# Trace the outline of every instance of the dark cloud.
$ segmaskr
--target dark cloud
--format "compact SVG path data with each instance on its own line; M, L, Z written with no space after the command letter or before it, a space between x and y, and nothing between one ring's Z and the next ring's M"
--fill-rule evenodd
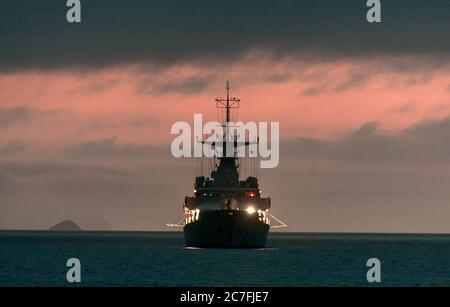
M0 127L3 128L7 128L13 126L17 124L22 124L33 116L33 111L25 107L16 107L12 108L0 108Z
M3 175L7 174L25 178L29 177L56 176L70 176L77 173L92 174L99 176L112 176L112 177L129 175L130 172L111 167L107 167L95 165L79 165L71 163L34 162L5 162L0 164L0 173Z
M120 82L120 79L118 78L110 78L108 79L99 81L89 85L87 89L89 93L96 93L103 92L107 90L112 88Z
M440 120L424 121L405 129L394 135L386 134L379 130L376 123L366 123L354 132L336 141L326 141L314 139L302 138L282 142L280 150L283 158L301 160L329 161L336 165L373 166L393 165L415 167L446 165L450 166L450 143L446 141L450 138L450 117Z
M259 176L262 192L272 197L272 213L289 225L288 231L317 232L411 232L449 233L450 229L448 218L450 211L448 204L450 177L448 170L434 171L421 171L413 167L400 170L389 167L375 167L371 165L351 164L337 166L321 165L308 160L300 167L296 166L262 171Z
M317 96L321 94L326 90L326 86L324 85L322 86L316 86L310 87L302 91L301 95L308 97L312 97Z
M342 83L336 87L335 91L337 92L341 92L356 88L360 88L368 79L374 75L373 72L361 70L357 72L353 73Z
M337 93L349 90L362 88L377 76L385 76L394 73L406 77L405 85L422 85L431 82L434 73L439 72L447 73L450 66L448 61L439 56L424 57L416 58L409 56L403 56L403 57L379 59L375 61L359 61L360 65L356 68L349 69L342 81L338 80L329 80L329 82L335 81L334 90ZM392 87L398 80L391 78L388 86Z
M28 124L32 121L53 115L54 115L59 111L55 110L49 110L37 109L24 106L19 106L17 107L0 107L0 128L9 128Z
M156 91L157 93L161 94L170 93L174 93L195 94L200 92L204 90L214 79L213 77L193 77L181 82L168 82L160 86Z
M450 213L448 202L450 195L450 146L447 141L450 137L450 117L439 120L420 122L395 134L384 133L376 123L366 123L358 129L335 141L302 138L282 141L280 151L282 155L279 168L259 170L258 178L264 195L272 197L272 213L287 222L291 231L450 232L448 217ZM119 145L114 138L76 145L66 151L66 161L49 163L35 162L0 163L0 205L3 228L33 228L44 229L64 219L72 219L87 226L91 216L108 222L113 230L162 230L166 222L177 222L181 216L181 202L191 187L196 174L193 159L182 159L177 162L165 163L163 155L152 155L152 150L143 145ZM147 159L135 159L139 164L131 169L129 157L147 157ZM107 167L101 165L110 157L118 158ZM153 160L153 166L148 164L148 160Z
M160 147L151 145L126 144L122 145L117 144L117 137L110 138L96 141L91 141L68 147L64 152L66 157L78 159L90 159L99 160L104 159L125 158L129 159L136 158L150 158L156 156L165 154L167 156L171 155L169 149L164 149Z
M291 76L287 74L275 73L263 79L264 82L273 83L283 83L287 82L292 79L292 76Z
M201 92L207 88L210 84L217 80L216 76L210 75L208 76L193 76L182 78L176 78L172 80L158 83L156 84L145 79L141 80L137 83L136 89L137 93L142 94L158 94L158 95L175 93L186 94L197 94Z
M401 87L423 85L430 83L440 74L447 74L450 68L450 63L441 57L424 56L422 57L400 56L398 57L374 57L369 60L360 58L351 61L327 63L327 67L312 73L299 74L297 77L303 84L309 85L299 93L306 97L312 97L327 93L332 94L339 93L351 90L359 90L369 85L377 78L381 79L387 89L394 89ZM347 66L342 75L331 72L337 63L345 63Z
M322 59L346 57L350 58L374 55L423 54L440 55L446 61L450 53L450 44L448 38L450 26L450 2L446 0L406 0L382 1L382 24L369 24L365 19L367 8L363 0L336 1L332 0L288 0L284 1L262 0L239 1L175 0L132 1L110 0L82 1L82 24L70 24L65 21L66 11L65 1L55 0L30 1L22 0L5 0L0 3L0 69L4 71L27 69L97 68L112 65L149 62L159 65L173 64L182 61L200 60L212 63L237 58L251 50L266 50L276 58L286 55L304 54Z
M0 147L0 157L12 156L23 152L25 151L26 147L24 144L17 142L11 142L2 147Z
M127 116L127 118L123 120L118 120L113 118L109 118L104 116L100 116L89 120L83 125L83 129L89 131L101 129L108 130L114 129L133 128L139 128L150 127L156 129L160 125L161 121L158 117L149 116L144 114L145 115L133 115Z
M47 229L51 226L65 219L72 219L84 229L141 230L157 230L165 229L165 223L172 222L177 222L182 214L180 204L193 179L194 172L184 167L141 167L139 171L127 171L128 165L124 163L113 167L99 167L92 164L38 163L16 162L18 163L0 163L0 200L1 220L3 229Z

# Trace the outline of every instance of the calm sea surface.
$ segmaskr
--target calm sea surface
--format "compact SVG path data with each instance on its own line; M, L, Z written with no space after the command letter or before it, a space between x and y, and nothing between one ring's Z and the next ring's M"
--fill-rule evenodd
M66 233L31 231L0 231L0 286L73 286L66 281L66 260L73 257L81 260L82 285L87 286L367 286L366 274L368 269L366 263L367 259L375 257L381 261L381 286L450 286L450 235L338 234L291 234L271 233L266 249L199 249L185 248L182 232L90 232Z

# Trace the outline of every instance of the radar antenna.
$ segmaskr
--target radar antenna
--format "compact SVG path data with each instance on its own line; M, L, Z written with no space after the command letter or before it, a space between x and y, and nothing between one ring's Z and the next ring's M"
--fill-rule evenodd
M226 111L226 120L224 125L222 126L225 128L224 139L226 141L234 142L234 140L232 140L232 136L230 134L230 120L231 122L230 113L231 109L237 109L239 108L240 98L236 97L230 97L230 84L228 80L226 82L226 98L217 97L215 100L216 102L216 107L219 109L225 109ZM226 152L225 145L223 149L224 153L225 158L226 156Z

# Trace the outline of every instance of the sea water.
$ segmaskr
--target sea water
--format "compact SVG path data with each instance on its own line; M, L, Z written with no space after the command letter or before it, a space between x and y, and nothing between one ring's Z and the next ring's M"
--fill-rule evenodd
M182 232L60 232L31 231L0 231L0 286L74 286L66 280L68 258L79 258L81 266L81 286L375 286L450 286L450 235L337 234L270 233L266 249L217 249L185 248ZM367 260L371 258L378 258L381 264L381 283L368 283L366 276L368 269Z

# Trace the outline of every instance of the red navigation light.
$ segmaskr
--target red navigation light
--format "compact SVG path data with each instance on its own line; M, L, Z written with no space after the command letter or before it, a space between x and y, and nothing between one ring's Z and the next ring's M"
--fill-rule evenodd
M251 197L255 197L256 195L256 193L254 192L246 192L246 196Z

